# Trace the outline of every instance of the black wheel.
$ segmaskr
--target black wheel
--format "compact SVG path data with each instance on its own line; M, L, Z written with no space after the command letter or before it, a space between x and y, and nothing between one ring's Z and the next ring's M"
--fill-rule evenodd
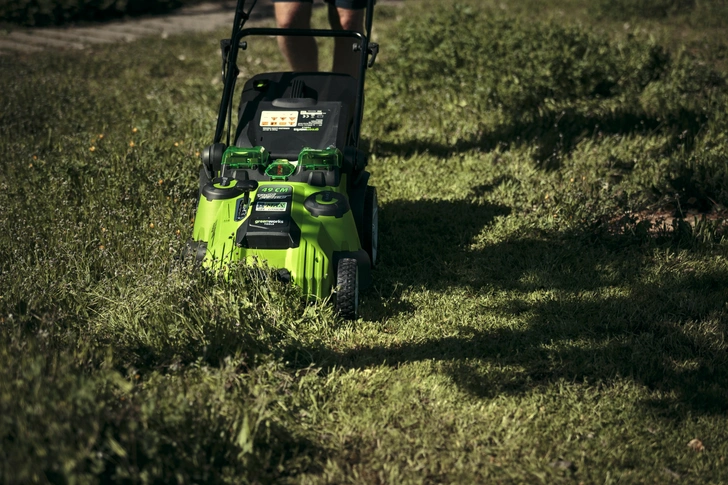
M378 218L379 212L376 188L368 185L366 189L365 199L363 223L361 243L363 248L369 256L373 268L378 262Z
M359 293L358 276L358 261L352 258L343 258L338 263L336 277L337 282L336 287L336 299L335 308L338 314L347 320L353 320L357 318L358 314Z

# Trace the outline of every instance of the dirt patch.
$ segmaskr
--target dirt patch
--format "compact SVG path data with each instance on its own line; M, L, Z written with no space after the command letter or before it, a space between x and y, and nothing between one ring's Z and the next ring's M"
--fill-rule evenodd
M660 209L647 209L635 212L628 212L609 221L609 232L613 234L623 234L638 228L650 235L664 235L672 232L681 225L687 224L694 229L699 225L709 223L714 229L722 234L728 233L728 208L713 209L709 212L703 212L693 209L682 212L673 208L662 208Z

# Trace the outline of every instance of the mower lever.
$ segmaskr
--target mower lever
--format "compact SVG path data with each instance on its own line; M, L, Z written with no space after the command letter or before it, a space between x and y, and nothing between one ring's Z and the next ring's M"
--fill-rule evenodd
M237 182L237 186L246 192L255 191L258 187L258 182L254 180L246 180L242 181L238 179Z
M369 43L368 48L368 54L372 56L371 57L368 62L367 65L368 68L372 68L375 62L377 55L379 51L379 47L378 43Z
M220 45L222 61L222 77L224 82L225 77L227 60L231 49L231 39L220 39ZM247 49L247 42L241 41L238 46L240 49L245 50Z
M372 56L367 63L367 68L372 68L375 62L377 55L379 51L379 47L378 43L372 43L374 42L368 44L367 54ZM352 46L352 52L359 52L363 49L360 43L354 43Z
M231 39L221 39L220 42L221 53L223 62L227 60L231 47ZM247 41L241 41L238 46L240 49L245 50L247 49Z

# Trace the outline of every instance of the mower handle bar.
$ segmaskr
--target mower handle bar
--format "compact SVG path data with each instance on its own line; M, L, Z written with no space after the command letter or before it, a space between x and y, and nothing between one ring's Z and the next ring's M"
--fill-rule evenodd
M363 97L366 68L372 66L368 58L369 54L373 54L372 62L378 51L378 45L369 42L368 37L359 32L346 30L314 29L251 28L238 30L229 42L232 47L228 53L227 66L236 65L239 48L242 39L247 36L275 36L353 38L361 42L358 46L361 51L359 67L358 86L355 105L354 128L354 139L358 148L360 130L363 117ZM235 84L235 79L225 79L223 94L215 135L214 143L221 142L226 118L228 121L228 135L232 128L230 124L232 107L231 103ZM371 30L371 9L367 9L367 31ZM227 68L226 77L231 76L231 70ZM370 6L374 0L369 0Z

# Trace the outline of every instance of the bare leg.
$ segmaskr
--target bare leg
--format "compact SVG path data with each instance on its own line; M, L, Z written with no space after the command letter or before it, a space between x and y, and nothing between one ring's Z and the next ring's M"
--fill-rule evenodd
M354 77L358 77L358 73L360 54L352 52L352 46L354 43L354 39L346 38L337 38L335 41L333 71L348 74ZM329 21L333 30L350 30L363 32L364 28L365 9L354 10L339 8L329 4Z
M292 70L297 72L318 71L318 49L315 39L311 37L278 36L277 39L280 50L289 63ZM296 2L274 2L276 22L279 28L309 29L310 25L312 9L312 3Z

